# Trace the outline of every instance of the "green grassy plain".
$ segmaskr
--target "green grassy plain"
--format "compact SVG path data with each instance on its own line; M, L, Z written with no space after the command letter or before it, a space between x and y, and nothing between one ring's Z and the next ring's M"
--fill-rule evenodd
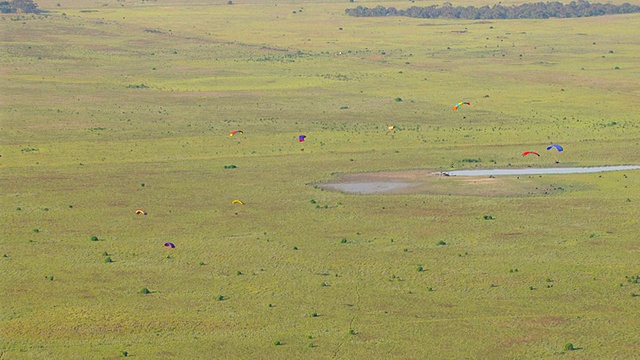
M38 1L46 15L1 15L0 182L0 359L95 359L134 356L139 359L234 358L268 359L489 358L538 358L631 359L640 352L640 285L628 280L639 274L640 171L508 179L505 186L530 187L534 196L494 196L481 190L471 195L462 181L452 182L438 194L352 195L320 190L310 184L334 179L336 174L413 169L433 170L541 166L573 166L639 164L640 125L636 103L640 93L640 14L578 19L475 21L346 17L343 9L356 5L408 7L409 2L256 2L230 5L193 1ZM551 155L543 149L552 142L564 145L564 153ZM450 106L463 100L473 103L453 113ZM542 158L521 157L526 149L542 152ZM563 188L546 195L535 188ZM175 250L162 247L167 240L176 243ZM387 124L397 125L395 133L387 134ZM233 129L242 129L245 134L229 137ZM137 208L147 210L148 216L133 214ZM304 144L296 142L299 134L308 135ZM569 341L579 350L563 349ZM235 198L246 205L230 205Z

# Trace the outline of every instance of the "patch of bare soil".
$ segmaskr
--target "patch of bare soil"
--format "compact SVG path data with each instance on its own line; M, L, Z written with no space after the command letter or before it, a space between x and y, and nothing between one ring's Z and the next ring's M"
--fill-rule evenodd
M428 170L408 170L403 171L345 174L339 175L335 181L313 184L317 187L327 190L355 194L420 194L503 197L510 196L532 196L551 195L558 192L565 191L563 187L556 185L545 185L541 179L529 177L518 177L466 176L462 177L448 176L446 174Z

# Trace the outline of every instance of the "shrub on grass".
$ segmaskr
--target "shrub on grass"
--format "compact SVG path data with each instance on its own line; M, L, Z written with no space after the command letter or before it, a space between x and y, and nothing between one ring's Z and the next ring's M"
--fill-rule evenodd
M576 349L575 348L573 344L569 342L564 345L564 349L568 351L572 351Z
M445 241L441 240L435 245L440 246L448 245L447 244Z
M99 241L99 238L96 236L91 236L90 239L92 241Z
M276 346L278 346L282 345L282 342L278 340L277 340L272 343Z
M141 294L151 294L151 292L148 288L144 287L146 288L142 288L139 292Z
M108 257L105 257L104 261L105 263L109 263L113 262L112 258L110 256L106 256Z

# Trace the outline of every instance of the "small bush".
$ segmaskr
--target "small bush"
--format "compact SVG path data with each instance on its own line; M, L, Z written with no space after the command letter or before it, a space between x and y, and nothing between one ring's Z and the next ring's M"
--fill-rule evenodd
M311 317L315 317L314 318L319 316L317 312L313 312L311 315Z
M398 97L394 99L396 100L394 101L398 102L402 102L404 100L402 98Z
M277 340L272 343L276 346L278 346L282 345L282 342L278 340Z
M352 335L356 335L356 333L354 329L349 329L349 334Z
M148 288L144 287L146 288L142 288L139 292L141 294L151 294L151 292Z
M424 270L423 265L422 267L421 265L417 267L417 271L419 272L423 272Z
M569 342L564 345L564 349L568 351L572 351L576 349L575 348L573 344Z
M483 218L485 220L494 220L495 218L493 216L489 215L484 215Z
M41 232L40 231L38 228L34 228L33 230L32 228L32 232L37 233Z
M99 238L96 236L91 236L90 239L92 241L99 241Z
M344 238L339 242L342 244L343 244L347 243L347 239L345 238Z
M104 261L105 263L109 263L113 262L112 258L110 256L106 256L108 257L105 257Z
M448 244L444 241L444 240L441 240L435 245L439 246L443 246Z

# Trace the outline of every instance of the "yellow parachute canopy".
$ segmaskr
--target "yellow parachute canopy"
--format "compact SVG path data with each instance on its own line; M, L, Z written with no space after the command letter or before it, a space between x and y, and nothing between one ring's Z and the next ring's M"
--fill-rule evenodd
M233 200L232 203L232 204L236 205L235 204L243 205L245 204L241 201L236 199L237 200Z
M139 209L137 210L136 210L135 214L140 215L138 214L147 215L147 212L143 210Z

